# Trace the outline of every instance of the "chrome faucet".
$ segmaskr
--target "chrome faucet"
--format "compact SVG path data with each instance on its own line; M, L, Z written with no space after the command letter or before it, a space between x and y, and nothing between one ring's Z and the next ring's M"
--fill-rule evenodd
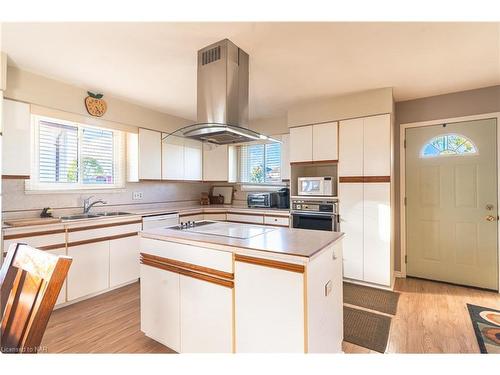
M90 210L95 204L99 203L106 204L107 202L102 200L98 200L91 203L90 202L91 198L93 198L93 196L91 196L89 197L84 199L83 209L83 213L86 214L88 214Z

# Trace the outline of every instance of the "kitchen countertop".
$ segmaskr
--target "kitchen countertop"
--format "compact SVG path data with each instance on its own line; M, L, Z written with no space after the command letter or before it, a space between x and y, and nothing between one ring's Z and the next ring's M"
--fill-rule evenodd
M245 239L195 233L187 231L164 228L156 228L140 232L140 237L167 241L184 243L206 247L223 247L227 250L235 252L238 248L243 249L261 251L285 255L297 256L305 258L310 258L326 247L341 239L345 235L341 232L337 232L310 230L287 228L276 228L257 236ZM248 226L268 228L269 227L251 224L244 224L232 223L236 225Z

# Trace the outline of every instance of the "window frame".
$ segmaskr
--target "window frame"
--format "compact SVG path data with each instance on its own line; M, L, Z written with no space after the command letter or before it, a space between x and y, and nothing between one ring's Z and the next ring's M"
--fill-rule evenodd
M270 182L265 180L266 173L264 171L264 181L259 183L260 182L244 181L242 179L242 151L241 147L248 147L260 145L264 145L264 168L267 161L267 156L266 145L274 143L268 142L249 142L249 143L237 145L238 149L237 156L238 154L238 174L238 183L248 188L253 187L257 187L268 186L273 187L284 186L287 184L282 181L282 158L283 154L282 149L283 144L279 142L280 146L280 164L279 181L274 182ZM253 190L252 188L248 190Z
M114 190L123 190L125 186L125 165L126 161L125 152L125 132L107 127L101 127L57 118L38 115L31 115L31 136L32 140L31 145L31 174L30 179L26 181L25 191L29 193L38 193L69 191L80 192L88 190L91 191L101 190L105 191ZM82 181L82 168L78 169L79 182L75 183L56 183L40 182L39 171L39 128L42 121L69 126L76 127L78 132L78 166L82 165L81 160L82 144L83 138L82 134L84 129L93 129L111 131L113 135L113 170L114 184L84 184Z

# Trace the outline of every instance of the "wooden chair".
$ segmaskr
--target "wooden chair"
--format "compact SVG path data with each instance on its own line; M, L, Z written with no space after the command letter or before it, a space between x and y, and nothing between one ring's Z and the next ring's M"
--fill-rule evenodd
M48 322L72 261L70 257L53 255L36 249L24 244L12 244L8 252L0 271L1 311L2 313L0 346L3 353L37 353Z

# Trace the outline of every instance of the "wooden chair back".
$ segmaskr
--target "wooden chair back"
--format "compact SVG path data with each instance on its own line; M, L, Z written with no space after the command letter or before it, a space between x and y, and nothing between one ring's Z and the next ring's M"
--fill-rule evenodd
M38 352L45 330L72 261L70 257L58 256L36 249L24 244L12 244L8 252L0 271L1 310L2 314L0 346L3 353L34 353Z

